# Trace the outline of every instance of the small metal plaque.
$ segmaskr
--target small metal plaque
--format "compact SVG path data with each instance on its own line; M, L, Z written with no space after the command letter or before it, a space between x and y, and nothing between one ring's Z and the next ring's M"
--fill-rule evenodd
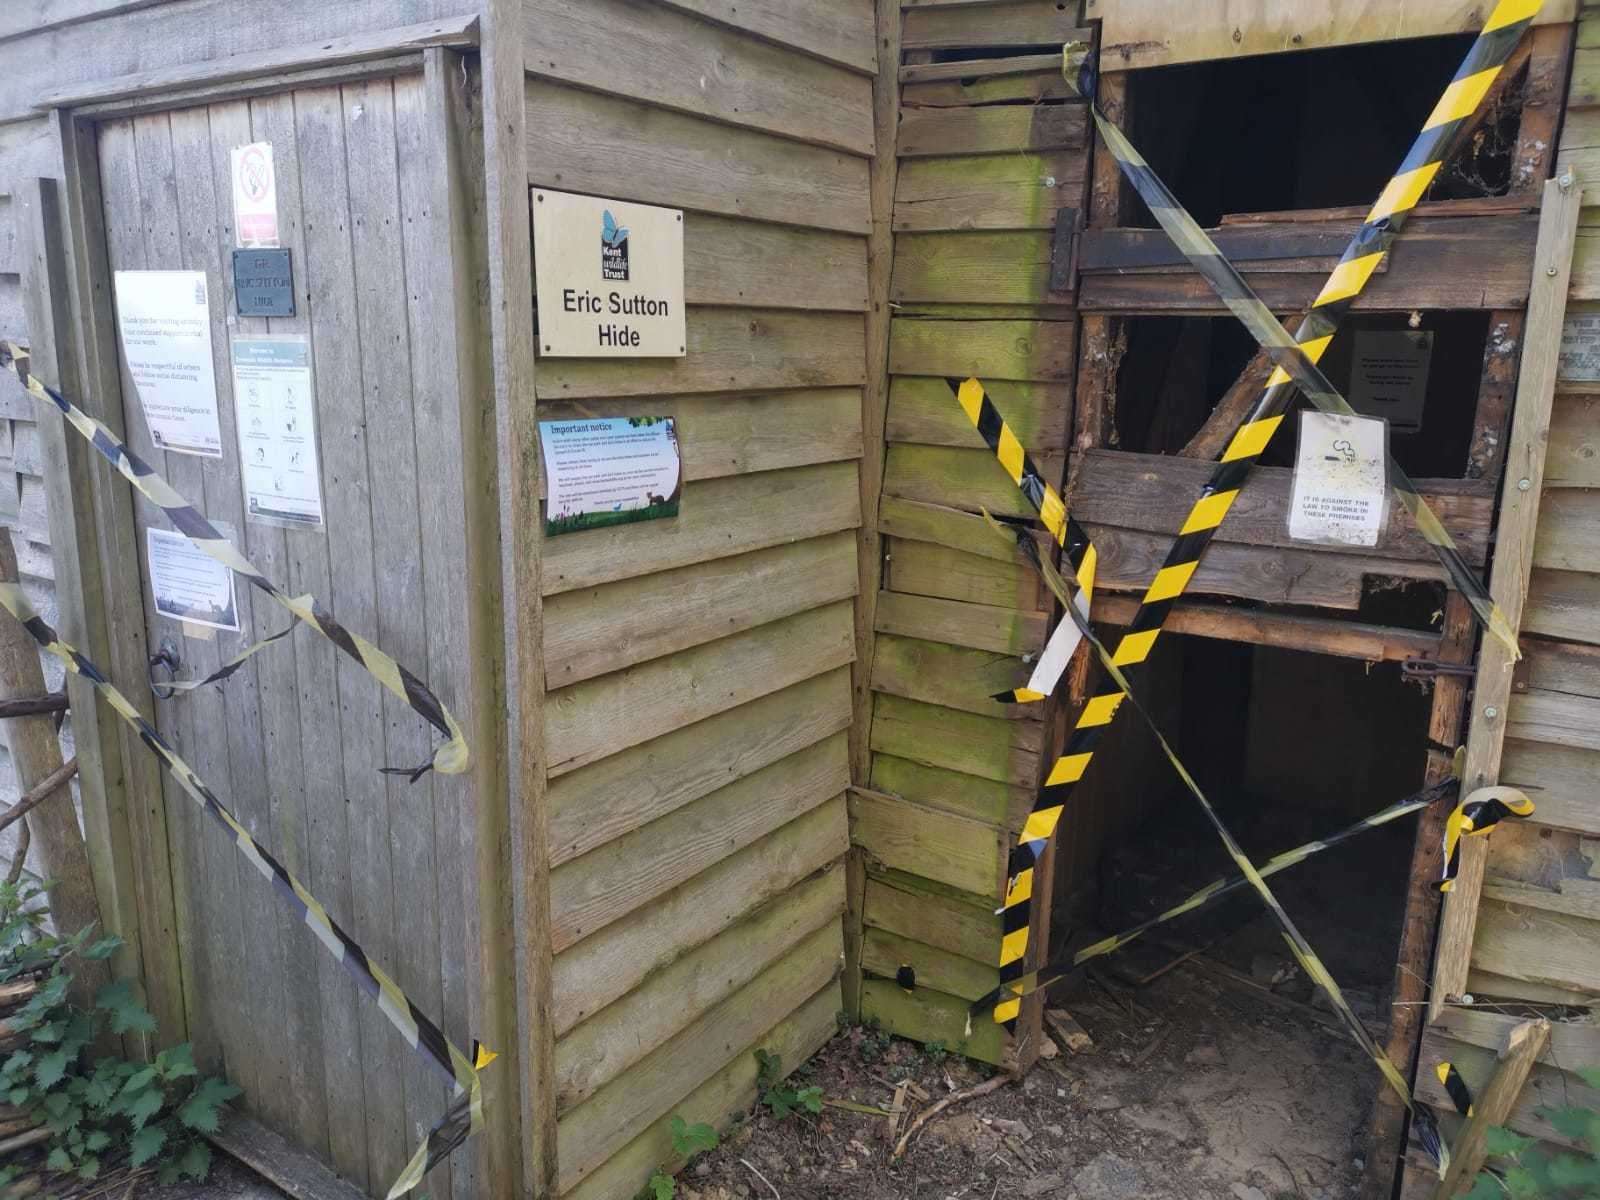
M272 249L234 249L233 261L236 302L239 315L250 317L290 317L295 315L294 294L290 251L285 248Z

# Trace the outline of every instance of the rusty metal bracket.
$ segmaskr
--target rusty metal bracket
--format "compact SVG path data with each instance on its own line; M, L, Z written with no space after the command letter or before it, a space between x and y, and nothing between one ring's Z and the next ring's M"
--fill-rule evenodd
M1472 677L1477 673L1476 663L1448 663L1425 657L1412 657L1402 661L1401 669L1404 676L1413 679L1430 679L1442 675Z

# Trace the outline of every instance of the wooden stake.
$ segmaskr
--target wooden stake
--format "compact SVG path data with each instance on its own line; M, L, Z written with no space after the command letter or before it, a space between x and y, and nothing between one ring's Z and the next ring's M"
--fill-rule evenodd
M1506 1049L1502 1053L1494 1076L1474 1104L1474 1111L1453 1150L1450 1165L1435 1194L1435 1200L1448 1200L1476 1177L1487 1157L1486 1135L1489 1127L1501 1125L1507 1120L1537 1060L1549 1044L1551 1027L1547 1019L1522 1023L1511 1031Z

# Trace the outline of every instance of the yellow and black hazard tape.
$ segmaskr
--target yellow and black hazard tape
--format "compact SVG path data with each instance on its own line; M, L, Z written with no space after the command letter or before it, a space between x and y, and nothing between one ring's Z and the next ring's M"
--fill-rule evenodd
M1241 874L1273 916L1288 947L1305 974L1322 990L1351 1037L1367 1054L1412 1115L1417 1135L1438 1165L1441 1177L1448 1166L1449 1152L1438 1132L1437 1120L1428 1106L1414 1097L1403 1075L1352 1011L1339 986L1223 822L1194 776L1189 772L1133 689L1132 683L1117 660L1076 610L1067 606L1068 617L1080 623L1080 631L1119 690L1118 699L1128 701L1150 731L1171 766L1196 800ZM1052 564L1041 557L1031 537L1016 537L1017 544L1065 607L1067 587ZM994 1008L995 1019L1012 1027L1020 1009L1020 998L1008 993ZM1002 984L1012 985L1022 972L1015 972L1010 978L1002 977ZM1009 532L991 517L990 521L1002 535Z
M458 1049L416 1005L292 874L249 834L213 792L93 662L58 637L55 630L33 611L19 584L0 582L0 601L42 648L60 660L68 671L90 682L171 774L187 795L228 833L238 850L268 881L371 998L410 1046L443 1073L457 1089L443 1117L434 1125L388 1193L391 1200L416 1187L428 1170L483 1126L483 1104L479 1070L496 1056L475 1043L471 1058Z
M1094 103L1094 116L1128 176L1154 199L1151 206L1167 231L1206 275L1237 280L1223 298L1271 350L1277 367L1255 409L1237 429L1111 658L1118 668L1135 667L1148 660L1170 610L1189 585L1203 553L1285 414L1297 384L1325 404L1343 403L1314 366L1432 178L1456 130L1474 109L1540 6L1539 0L1501 0L1396 176L1372 210L1294 338L1252 294L1207 237ZM1048 845L1070 794L1087 770L1104 731L1125 697L1113 688L1091 698L1082 711L1062 756L1053 764L1012 854L1008 874L1000 967L1002 983L1023 975L1028 944L1033 870ZM1459 555L1449 548L1449 536L1417 496L1412 516L1461 585L1476 592L1475 612L1514 648L1516 636ZM1072 83L1073 68L1086 63L1081 46L1068 46L1063 65ZM1012 1021L1020 1009L1011 1001L996 1007L996 1020ZM1095 93L1091 76L1076 84L1089 97Z
M1534 805L1523 791L1510 786L1495 786L1479 789L1463 799L1448 817L1443 835L1444 851L1444 865L1439 889L1442 893L1452 891L1458 873L1461 841L1465 836L1485 836L1507 817L1526 818L1534 813Z
M1359 417L1317 366L1343 320L1439 170L1459 128L1474 112L1544 0L1500 0L1406 157L1355 235L1295 335L1290 335L1115 124L1103 114L1095 97L1095 78L1086 42L1064 47L1063 75L1087 100L1103 142L1164 231L1274 362L1275 369L1254 409L1236 431L1177 539L1156 582L1169 584L1134 615L1131 633L1158 629L1176 596L1186 587L1204 551L1281 422L1297 388L1321 411ZM1388 465L1391 489L1488 631L1518 654L1514 630L1408 476L1391 457Z
M174 526L199 548L288 610L295 619L288 628L247 648L204 679L163 685L182 692L230 677L251 655L292 632L294 623L306 622L358 663L383 686L409 706L448 740L434 752L430 762L412 768L384 768L386 773L403 774L414 780L431 768L450 775L467 770L470 750L455 718L424 683L376 646L343 627L309 594L291 598L257 570L230 541L106 426L87 414L29 371L29 348L0 339L0 367L9 366L30 395L55 407L73 428L146 498L163 510Z
M1064 551L1075 584L1072 601L1086 617L1090 609L1096 569L1096 553L1085 530L1070 516L1060 494L1045 480L1022 444L998 410L978 379L946 379L954 397L1011 479L1040 516L1040 520ZM1061 621L1049 639L1026 685L994 695L997 702L1020 704L1035 703L1049 698L1080 640L1075 623Z
M1454 1064L1446 1061L1436 1064L1435 1071L1436 1076L1445 1089L1457 1111L1463 1117L1473 1117L1475 1110L1473 1098L1470 1089Z
M1153 929L1212 904L1250 884L1242 874L1214 880L1180 902L1126 930L1083 947L1071 954L1045 964L971 1002L970 1013L977 1016L1006 996L1021 998L1049 987L1091 961L1119 951ZM1264 880L1348 841L1455 795L1460 782L1451 776L1321 839L1314 840L1278 854L1261 864L1258 871Z

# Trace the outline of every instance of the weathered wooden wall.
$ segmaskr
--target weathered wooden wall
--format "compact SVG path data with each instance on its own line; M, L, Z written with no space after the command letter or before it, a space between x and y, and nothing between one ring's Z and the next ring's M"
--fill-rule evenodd
M1069 437L1077 330L1071 293L1049 293L1051 248L1060 210L1070 222L1083 204L1088 154L1087 112L1064 98L1059 69L1046 50L1076 36L1077 6L1028 1L952 8L905 5L898 171L894 201L885 470L877 521L883 558L871 676L870 769L852 800L852 838L865 854L862 1015L905 1035L998 1063L1013 1056L1013 1041L992 1021L965 1029L967 1004L995 986L1001 932L994 908L1003 894L1006 856L1031 806L1050 736L1047 706L1001 706L989 697L1026 681L1024 657L1042 650L1054 601L1008 541L988 528L978 510L1019 517L1034 515L955 401L946 378L978 376L1052 485L1062 485ZM952 48L979 55L979 62L935 61ZM902 964L916 971L914 993L894 981Z
M865 0L804 4L523 0L528 183L685 209L689 353L681 360L539 360L535 374L538 416L665 414L678 418L685 482L677 519L562 535L543 540L544 722L549 834L558 1192L583 1199L632 1197L655 1166L672 1161L669 1118L718 1122L754 1097L755 1048L770 1048L792 1069L832 1033L840 1009L850 722L865 342L875 20Z
M227 522L253 562L292 593L308 592L432 683L466 720L482 763L492 763L493 730L471 722L471 571L463 463L483 456L462 434L479 422L458 412L451 296L478 288L469 269L451 258L444 152L419 73L101 122L97 131L108 268L206 271L224 447L237 446L228 344L231 333L307 334L313 349L326 530L280 530L244 520L236 452L215 460L157 451L122 379L129 443L212 520ZM416 783L378 773L379 766L424 762L431 752L427 726L328 642L305 631L265 652L220 688L157 704L157 722L254 835L296 873L417 1003L459 1037L467 1031L475 879L470 780L429 774ZM183 1000L198 1058L241 1084L248 1106L365 1187L385 1187L447 1101L447 1088L408 1048L217 829L169 782L165 825L171 845L171 917L180 949ZM229 150L254 139L274 144L282 243L293 252L299 298L297 316L266 321L236 318L227 253L233 245ZM175 643L185 675L205 674L246 644L283 627L286 614L239 591L243 633L200 638L156 614L144 580L148 644ZM151 505L134 510L139 553L146 527L166 525ZM465 1157L428 1181L434 1195L448 1194Z
M1466 989L1486 1007L1479 1011L1447 1007L1425 1033L1417 1077L1419 1095L1446 1110L1450 1105L1431 1069L1438 1060L1454 1061L1470 1083L1482 1088L1515 1020L1496 1011L1496 1001L1592 1004L1600 989L1600 799L1594 784L1600 773L1600 442L1600 383L1575 378L1569 369L1558 376L1526 608L1522 620L1524 661L1517 666L1505 721L1500 782L1526 787L1537 808L1532 820L1501 825L1490 837ZM1567 309L1568 323L1600 313L1595 227L1600 224L1600 148L1593 131L1600 128L1600 5L1583 4L1557 170L1571 168L1586 186ZM1573 1071L1600 1064L1600 1048L1587 1023L1559 1022L1509 1120L1511 1128L1562 1147L1571 1143L1537 1111L1543 1106L1600 1106L1600 1098ZM1413 1162L1407 1170L1406 1196L1430 1194L1430 1180Z

